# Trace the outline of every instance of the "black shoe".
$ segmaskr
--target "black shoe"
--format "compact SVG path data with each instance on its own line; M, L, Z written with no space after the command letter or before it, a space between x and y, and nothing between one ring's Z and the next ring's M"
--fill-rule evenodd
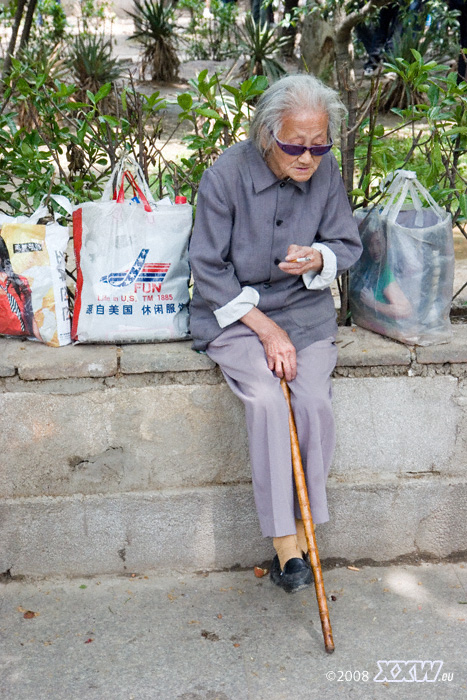
M282 571L277 554L273 560L271 565L270 574L271 581L275 584L281 587L285 591L289 593L294 593L310 585L312 581L312 572L308 563L302 558L292 558L287 561Z

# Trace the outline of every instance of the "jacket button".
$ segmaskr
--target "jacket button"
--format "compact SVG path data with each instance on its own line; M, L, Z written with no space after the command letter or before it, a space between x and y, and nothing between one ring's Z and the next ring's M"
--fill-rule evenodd
M268 289L272 286L270 283L264 283L263 286L263 288Z
M276 219L276 224L277 226L281 226L281 225L283 222L283 220L279 219L277 221Z
M285 187L286 183L285 182L281 182L279 186L281 187L279 188L281 188Z

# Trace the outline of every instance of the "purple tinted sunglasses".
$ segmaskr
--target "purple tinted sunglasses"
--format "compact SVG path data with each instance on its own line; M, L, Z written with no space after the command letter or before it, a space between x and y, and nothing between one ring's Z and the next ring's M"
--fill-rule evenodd
M304 151L309 151L311 156L322 156L329 152L333 146L333 140L329 144L321 145L315 145L308 147L302 145L288 144L283 143L277 139L272 132L271 132L278 146L282 151L288 155L293 156L299 156L306 152Z

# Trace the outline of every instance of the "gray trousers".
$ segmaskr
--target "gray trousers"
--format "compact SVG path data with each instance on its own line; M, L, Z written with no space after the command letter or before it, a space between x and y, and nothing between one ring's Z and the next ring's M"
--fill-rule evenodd
M256 334L240 322L229 327L208 345L207 353L220 367L229 386L245 405L255 503L263 536L277 537L296 533L295 518L301 518L295 491L293 478L287 405L278 378L268 367L263 347ZM331 374L336 364L337 350L332 337L312 344L297 353L297 376L289 385L314 524L326 522L329 518L325 486L335 446L335 433L331 399Z

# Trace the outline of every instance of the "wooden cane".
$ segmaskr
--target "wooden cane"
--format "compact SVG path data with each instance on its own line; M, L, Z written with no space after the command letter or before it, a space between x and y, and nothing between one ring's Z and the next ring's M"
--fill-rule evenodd
M296 426L290 398L290 390L284 378L280 382L289 410L289 427L291 443L291 452L294 477L299 504L302 517L310 561L313 574L325 648L327 653L334 653L334 645L321 567L314 529L308 494L300 451Z

